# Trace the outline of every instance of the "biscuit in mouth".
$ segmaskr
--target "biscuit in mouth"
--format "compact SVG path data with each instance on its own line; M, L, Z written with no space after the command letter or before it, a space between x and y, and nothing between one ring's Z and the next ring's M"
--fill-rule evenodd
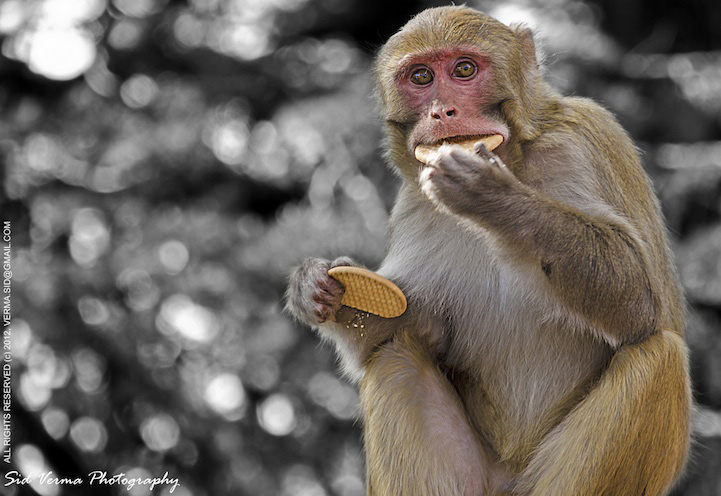
M483 143L490 152L502 144L504 140L503 136L499 134L491 134L489 135L466 138L461 137L460 139L454 138L443 141L433 145L421 144L416 147L414 153L417 160L427 165L430 160L434 157L440 147L444 145L457 146L473 153L476 143Z

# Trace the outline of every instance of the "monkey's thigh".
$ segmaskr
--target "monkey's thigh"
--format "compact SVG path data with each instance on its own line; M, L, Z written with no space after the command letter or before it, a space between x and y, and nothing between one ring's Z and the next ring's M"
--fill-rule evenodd
M408 333L401 330L392 342L381 347L372 358L362 381L360 391L363 414L368 494L374 496L433 496L482 495L485 476L485 459L476 435L470 427L456 392L435 364L426 346Z
M596 386L580 404L549 434L535 451L529 465L520 478L517 488L518 494L533 496L566 496L589 495L618 496L657 496L666 495L684 467L689 445L689 421L691 398L686 359L687 349L681 338L672 332L661 331L639 343L622 347L615 355Z

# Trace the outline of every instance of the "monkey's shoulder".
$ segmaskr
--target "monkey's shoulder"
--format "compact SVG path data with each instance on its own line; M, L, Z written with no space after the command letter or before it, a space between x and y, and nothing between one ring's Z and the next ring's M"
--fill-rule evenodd
M629 135L620 123L615 115L598 102L589 98L577 97L565 97L563 101L563 110L560 114L557 127L555 131L571 139L579 145L583 145L590 154L596 153L608 158L613 161L636 166L640 164L638 149Z
M619 122L615 115L598 102L589 98L581 97L566 97L561 99L559 110L555 112L552 120L548 122L544 133L540 135L537 143L545 147L551 144L567 144L571 142L577 145L583 145L591 151L617 151L633 157L638 156L637 149L627 132Z
M579 97L566 97L561 99L559 109L537 138L525 146L525 155L531 172L537 169L543 181L547 183L558 181L566 183L572 178L576 177L591 183L606 185L614 184L631 188L636 192L643 192L643 197L649 194L646 175L642 165L639 151L630 136L612 113L593 99ZM602 188L601 193L608 193L610 188Z

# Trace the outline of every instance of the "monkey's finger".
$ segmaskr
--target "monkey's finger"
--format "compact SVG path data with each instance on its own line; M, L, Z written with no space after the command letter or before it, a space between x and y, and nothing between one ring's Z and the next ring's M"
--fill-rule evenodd
M330 264L330 268L332 268L340 266L353 266L357 265L350 257L344 256L342 256L337 258Z
M474 146L474 153L484 158L488 158L492 155L491 151L487 148L483 142L477 142Z
M494 155L489 160L490 163L495 166L499 168L505 168L506 166L504 162L500 160L501 159Z
M452 149L449 153L445 154L441 159L439 163L444 172L452 176L458 180L468 181L478 176L479 170L479 161L477 156L463 149Z
M344 289L341 283L329 276L327 276L317 282L317 294L321 296L330 297L339 297L343 295Z
M452 160L447 160L446 165L450 167L434 168L427 173L426 179L432 184L433 190L433 194L436 198L445 202L449 196L453 196L454 192L464 188L465 178L459 169L458 164Z
M328 321L333 321L335 313L338 309L326 304L319 304L314 305L313 311L313 315L315 318L318 325L322 324Z
M474 150L477 155L485 159L492 165L501 168L505 168L506 166L504 162L494 153L492 151L488 150L484 143L480 142L474 146Z

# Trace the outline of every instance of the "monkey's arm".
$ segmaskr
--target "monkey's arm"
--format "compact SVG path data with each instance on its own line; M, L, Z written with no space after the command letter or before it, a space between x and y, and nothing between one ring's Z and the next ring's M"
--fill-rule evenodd
M474 155L463 151L453 150L442 154L421 176L422 188L432 200L456 214L494 232L512 252L531 257L546 276L553 292L570 309L586 319L613 345L639 341L652 333L658 325L658 303L650 268L641 241L628 222L608 209L607 215L590 215L557 200L538 189L522 183L495 157ZM604 204L600 199L594 198L594 205Z
M309 258L293 271L290 277L286 298L286 308L296 319L316 329L322 338L333 343L340 358L344 373L356 381L362 376L366 361L374 350L392 337L396 329L406 321L408 312L400 317L391 319L383 318L340 305L344 289L340 283L328 275L328 269L339 266L360 266L347 257L341 257L332 262L317 258Z

